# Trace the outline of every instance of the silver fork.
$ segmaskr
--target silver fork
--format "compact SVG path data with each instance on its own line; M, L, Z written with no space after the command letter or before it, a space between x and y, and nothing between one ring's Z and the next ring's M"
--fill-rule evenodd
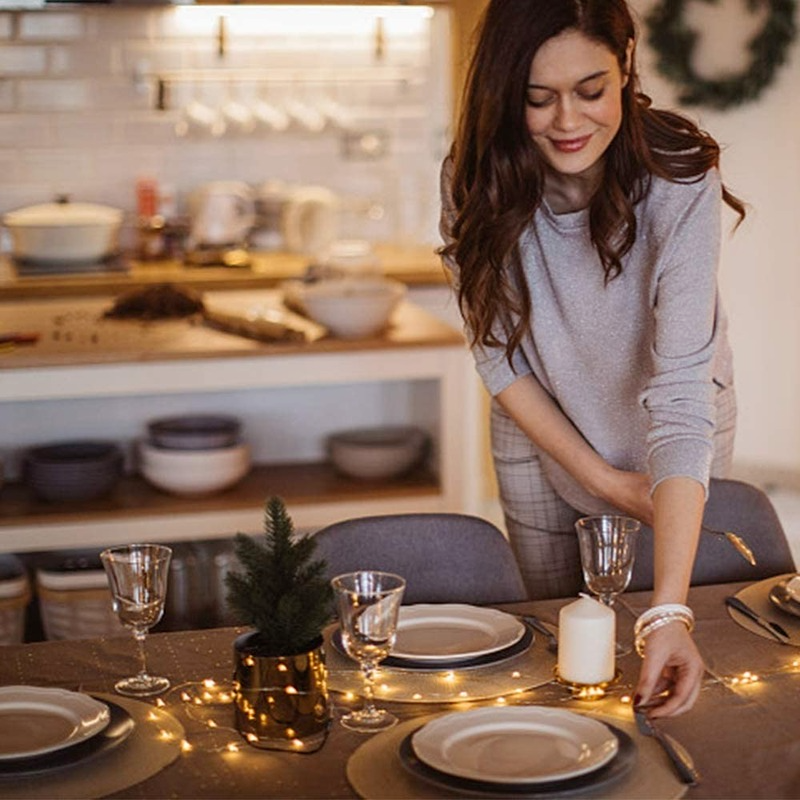
M681 780L688 785L697 785L700 781L700 775L689 752L675 739L670 735L659 729L648 716L643 708L634 708L634 715L639 732L646 736L656 739L669 757Z
M556 636L539 618L534 615L523 615L520 616L522 620L544 636L547 641L547 649L553 653L557 653L558 647L558 641Z

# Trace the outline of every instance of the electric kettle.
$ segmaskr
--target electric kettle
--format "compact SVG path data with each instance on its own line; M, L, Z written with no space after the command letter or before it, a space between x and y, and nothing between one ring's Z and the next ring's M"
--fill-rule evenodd
M255 220L255 197L252 189L248 184L238 181L216 181L204 185L190 195L189 202L190 215L192 220L190 238L193 247L204 248L236 247L244 245Z

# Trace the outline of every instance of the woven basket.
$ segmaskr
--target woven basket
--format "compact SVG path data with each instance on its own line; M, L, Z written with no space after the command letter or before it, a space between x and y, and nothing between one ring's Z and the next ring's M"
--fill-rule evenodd
M25 612L32 595L29 580L25 574L0 581L0 645L18 644L23 642L25 631Z
M43 629L47 640L92 638L109 635L122 635L126 633L113 610L110 590L104 570L82 570L71 572L51 572L39 569L36 574L37 592Z

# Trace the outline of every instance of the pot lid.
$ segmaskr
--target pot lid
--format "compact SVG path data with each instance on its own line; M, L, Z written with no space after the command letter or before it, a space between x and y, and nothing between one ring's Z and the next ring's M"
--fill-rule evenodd
M98 224L112 224L121 222L123 215L122 211L113 207L90 203L54 202L25 207L5 214L3 219L6 225L23 226L72 226Z

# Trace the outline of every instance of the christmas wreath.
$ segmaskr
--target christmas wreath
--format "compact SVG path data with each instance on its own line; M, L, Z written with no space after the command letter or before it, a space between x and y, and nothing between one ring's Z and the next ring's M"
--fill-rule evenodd
M755 99L772 80L775 72L786 60L788 48L795 36L795 0L748 0L749 7L754 10L765 1L770 10L763 28L749 43L750 63L740 73L716 79L706 79L697 74L692 65L694 51L699 34L685 24L684 13L691 0L661 0L646 18L649 35L648 41L658 55L657 66L662 75L681 86L679 101L687 105L704 105L719 109L726 109Z

